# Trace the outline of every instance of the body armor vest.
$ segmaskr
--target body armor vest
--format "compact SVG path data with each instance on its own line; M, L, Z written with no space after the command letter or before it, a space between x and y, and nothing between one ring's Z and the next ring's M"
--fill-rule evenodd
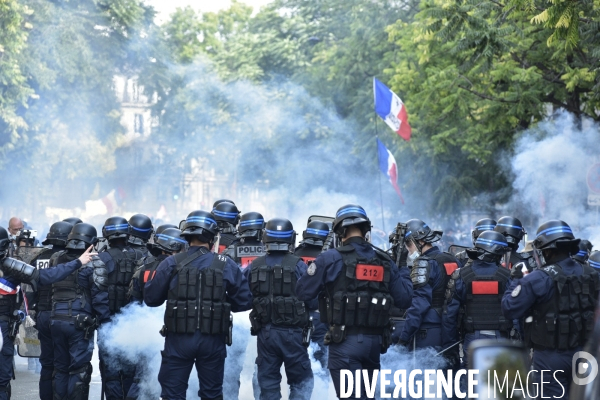
M68 303L68 317L74 317L78 314L73 315L72 304L77 300L81 301L81 309L85 307L86 302L91 303L91 294L89 290L79 285L78 278L79 270L76 270L63 280L59 282L52 284L52 317L55 316L56 305L59 303ZM80 254L74 254L67 251L61 251L54 254L50 262L51 267L72 261L78 258Z
M37 312L48 311L52 310L52 285L43 286L39 285L36 294L36 304L35 309ZM31 264L39 269L45 267L49 268L58 264L51 264L56 261L56 257L58 257L53 255L60 253L62 251L53 251L52 249L48 249L48 251L41 254L34 260L35 262ZM48 264L46 265L46 260Z
M265 255L266 251L263 245L260 241L254 240L249 240L245 239L244 243L238 242L234 243L232 247L228 250L227 254L243 269L247 268L253 261L260 257Z
M0 295L0 316L12 316L15 309L16 309L17 299L18 294L14 294L10 295Z
M435 260L441 269L442 279L439 285L433 289L431 306L441 317L443 308L445 301L445 292L449 281L452 274L459 266L455 257L449 253L441 252L430 256L428 255L419 256L419 260L427 260L431 259Z
M167 255L161 254L157 256L149 255L141 260L140 259L139 265L134 274L130 286L129 298L134 297L137 299L143 299L144 287L147 282L153 279L159 264L169 256ZM133 279L137 279L139 291L133 287Z
M322 246L318 246L303 244L305 245L301 245L295 249L294 254L298 256L308 265L310 262L315 260L317 256L321 254L322 250Z
M324 291L319 295L319 309L322 322L332 325L344 326L348 328L369 328L383 332L383 328L389 324L389 314L394 302L389 290L392 265L391 259L384 253L375 249L375 256L369 260L360 258L353 246L347 245L335 249L342 255L343 269L334 282L327 284Z
M505 319L502 313L501 306L501 301L511 274L508 269L499 267L493 275L476 275L471 264L460 269L460 275L465 285L467 293L462 324L463 332L468 333L472 333L479 330L498 330L504 333L508 334L512 326L512 321Z
M583 266L582 276L566 275L560 266L555 264L540 269L553 280L554 288L554 293L550 301L535 305L532 310L532 323L525 323L525 337L534 348L543 349L553 349L564 350L573 349L579 346L583 346L592 335L594 324L594 310L600 288L600 282L598 273L588 266Z
M227 260L225 256L213 254L213 259L210 266L201 270L190 263L209 252L202 246L198 251L191 254L187 252L175 255L176 266L174 272L178 279L178 283L174 288L169 290L164 320L167 331L175 333L195 333L198 329L202 334L213 335L228 334L231 323L230 315L231 306L226 299L225 283L223 279L223 272Z
M114 271L108 275L108 286L109 306L110 314L113 315L119 312L122 307L128 304L127 295L130 283L136 268L136 259L141 258L141 254L130 248L118 249L120 248L109 248L107 251L110 255L115 265Z
M300 258L291 254L286 254L280 264L272 266L266 264L266 256L261 256L253 261L251 267L250 287L253 297L253 306L249 317L256 323L253 327L256 331L270 323L277 326L304 327L308 324L309 316L304 302L296 298L296 266Z

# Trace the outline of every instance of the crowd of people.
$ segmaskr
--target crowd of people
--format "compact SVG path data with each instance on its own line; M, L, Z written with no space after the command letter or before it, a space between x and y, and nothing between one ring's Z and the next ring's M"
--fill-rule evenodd
M211 211L193 210L179 226L165 224L154 227L150 218L138 213L128 220L117 216L106 219L99 236L95 227L75 217L53 223L40 247L34 233L17 217L10 219L7 229L0 227L0 325L2 332L0 363L0 400L10 400L15 337L23 320L33 316L41 350L39 392L41 400L88 399L96 334L103 394L109 400L141 399L140 384L147 367L143 358L135 364L112 351L104 328L131 303L155 308L165 305L162 360L158 377L162 399L185 400L191 369L197 367L200 399L238 399L242 369L250 335L258 337L253 397L263 400L281 399L281 365L285 367L290 399L309 400L313 391L314 379L307 347L314 342L314 356L329 373L339 398L341 370L379 370L381 357L392 345L405 352L434 347L448 369L469 368L469 345L479 339L509 339L523 341L533 352L531 369L564 371L545 387L545 394L559 398L568 397L572 357L590 338L600 286L600 252L593 252L591 242L577 238L567 223L551 219L540 226L531 242L524 243L525 231L519 219L509 216L480 219L472 231L471 246L451 246L448 252L438 247L443 234L418 218L399 223L388 239L387 251L371 244L372 224L362 206L351 204L340 207L334 217L310 217L298 246L293 224L285 218L266 219L258 212L241 213L232 200L218 200ZM249 311L250 331L232 323L232 313Z

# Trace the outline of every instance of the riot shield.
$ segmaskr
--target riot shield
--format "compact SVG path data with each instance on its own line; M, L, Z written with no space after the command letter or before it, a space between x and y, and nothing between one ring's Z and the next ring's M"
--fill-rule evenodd
M33 327L25 327L24 324L20 324L19 331L20 343L17 347L18 354L22 357L39 358L41 352L41 348L40 341L38 338L38 331Z

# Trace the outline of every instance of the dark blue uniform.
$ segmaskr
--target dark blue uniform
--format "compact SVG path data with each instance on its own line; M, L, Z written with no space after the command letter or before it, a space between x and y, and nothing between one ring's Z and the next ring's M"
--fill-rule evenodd
M338 398L340 393L340 369L346 369L352 370L365 369L372 371L380 368L380 354L382 342L382 335L349 334L342 343L329 343L329 350L328 365ZM296 292L299 299L309 301L317 297L324 289L326 284L332 284L341 273L344 267L341 254L337 250L333 249L325 252L318 256L314 262L316 268L313 275L305 273L298 282ZM389 286L390 293L394 300L394 306L405 309L409 307L413 293L412 285L409 275L409 271L405 268L399 269L392 261L392 265ZM371 259L375 258L375 251L371 245L362 238L352 238L344 242L354 247L360 258Z
M448 304L447 311L443 316L444 332L449 333L444 335L442 348L446 348L456 343L458 336L458 321L460 306L466 304L467 300L467 285L460 276L455 281L454 296ZM493 339L506 338L506 332L503 333L498 330L489 331L487 330L476 330L476 331L464 334L463 348L465 364L468 359L468 348L472 341L479 339ZM472 264L472 270L476 276L493 276L500 267L495 263L478 260L474 260Z
M297 399L310 399L314 385L313 376L307 349L303 344L302 335L303 327L289 327L279 326L269 323L258 332L257 339L257 374L261 400L279 400L281 396L281 381L282 377L280 371L282 363L284 364L288 384L290 388L290 398ZM270 267L281 264L287 252L273 252L266 255L266 264ZM300 259L296 265L295 274L297 281L306 271L308 266ZM244 271L244 275L249 279L252 267L251 263Z
M94 348L94 334L85 337L85 331L75 327L74 319L78 314L94 318L102 324L109 321L108 294L94 283L93 278L94 268L87 267L79 270L76 276L76 283L84 293L89 293L91 298L86 298L88 294L84 294L84 299L77 299L72 302L57 301L53 295L53 311L51 315L51 333L54 345L54 373L53 386L55 398L63 399L75 392L78 386L84 382L83 376L89 372L91 377L91 360ZM57 267L53 267L46 271L53 271Z
M411 304L406 313L406 321L400 336L400 341L407 344L412 343L413 338L416 334L416 348L432 347L441 348L443 334L442 327L441 310L437 310L432 307L432 298L434 289L444 284L446 274L442 267L432 258L441 251L435 246L434 246L422 254L425 256L432 257L428 260L429 266L429 281L424 285L414 290ZM456 336L448 338L456 343Z
M9 327L12 316L12 310L3 310L0 314L0 326L3 337L3 346L0 355L0 400L8 400L8 395L7 390L14 373L13 368L14 346L14 338L9 337ZM68 263L56 266L55 268L39 270L39 285L50 285L63 279L81 266L81 262L77 259ZM13 285L17 285L21 282L16 282L5 276L5 279ZM3 296L7 299L13 298L21 294Z
M554 295L555 287L553 280L548 274L540 270L534 270L523 278L513 281L504 294L502 301L502 309L506 318L513 319L521 319L530 315L531 308L537 305L549 302ZM532 370L551 370L553 373L545 373L544 379L544 397L567 398L572 380L571 374L572 370L572 359L575 352L580 351L581 347L567 350L545 349L534 349L532 364ZM566 275L580 276L584 270L581 265L569 257L557 263ZM542 378L539 373L536 381L541 384ZM555 380L552 374L559 380L560 384Z
M199 396L203 399L217 399L222 398L222 392L224 368L224 362L226 355L226 348L223 335L204 335L197 329L194 334L184 334L168 332L165 341L165 348L162 352L162 363L158 378L162 388L161 397L171 400L185 400L189 376L195 362L200 384ZM157 307L161 305L167 300L169 290L178 286L178 274L173 275L176 267L175 257L170 256L160 264L153 279L146 283L144 290L144 301L148 306ZM251 308L252 298L246 278L235 263L228 258L223 271L223 283L232 312L246 311ZM189 264L189 267L197 267L200 271L211 266L215 254L210 252L197 258ZM186 254L190 255L198 251L200 247L192 246Z

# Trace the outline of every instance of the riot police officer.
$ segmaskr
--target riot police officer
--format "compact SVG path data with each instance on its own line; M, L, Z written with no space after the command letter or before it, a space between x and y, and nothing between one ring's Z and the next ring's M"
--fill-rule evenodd
M512 321L505 319L501 309L501 297L509 283L509 270L500 266L500 262L508 247L505 237L501 234L492 230L488 230L481 233L475 242L475 247L466 251L472 262L454 271L448 283L446 293L447 307L448 312L443 315L444 320L449 323L453 330L459 329L463 343L464 359L468 361L468 349L471 342L478 339L492 339L507 338L512 327ZM447 348L453 344L445 338L443 347ZM453 334L447 337L457 336Z
M309 222L305 231L303 231L303 239L293 253L300 257L307 264L315 260L317 256L323 252L323 248L330 233L329 225L322 221L316 220ZM307 303L313 323L314 329L311 336L311 341L318 346L318 350L315 350L314 355L315 359L320 362L322 368L326 371L327 363L327 348L323 341L328 328L327 324L322 322L318 310L318 304L312 304L313 302Z
M533 244L539 267L521 279L513 280L502 298L502 309L505 317L511 319L524 318L525 335L533 349L532 369L537 371L548 370L554 371L552 379L538 372L537 381L543 388L544 396L556 398L567 398L572 378L571 373L574 354L579 351L590 336L594 325L594 309L598 297L599 277L597 271L572 259L571 255L577 253L579 240L575 238L569 225L563 221L551 220L541 225L538 229Z
M600 251L592 251L587 261L587 264L591 267L600 270Z
M490 218L484 218L477 221L475 226L471 233L472 237L472 242L474 246L477 239L482 232L490 230L494 230L496 225L496 221ZM463 250L455 255L455 256L459 262L461 267L464 266L471 260L468 255L466 250Z
M3 347L0 353L0 399L5 400L10 398L10 380L13 375L13 345L20 321L17 317L17 311L22 292L18 292L17 287L19 283L31 284L34 288L49 285L61 279L81 266L83 262L88 263L93 254L88 250L78 260L62 265L51 271L45 270L38 270L33 267L22 262L6 257L8 251L9 239L7 231L0 227L0 260L2 264L0 268L0 325L2 329Z
M181 236L190 244L189 250L167 258L158 267L154 278L145 285L144 300L148 306L158 307L166 301L165 324L162 333L166 335L161 367L158 378L161 385L161 397L170 400L185 400L189 376L195 362L200 384L199 396L202 400L215 399L223 399L222 387L226 352L226 341L230 345L231 331L231 312L247 311L251 306L252 298L247 281L237 265L230 258L210 252L218 229L214 216L210 213L203 211L195 211L190 213L183 224Z
M281 396L281 380L280 367L284 364L288 383L290 387L290 398L310 400L314 383L307 348L310 334L306 335L310 325L308 311L304 302L296 297L296 282L306 270L307 266L298 256L293 255L296 234L290 221L282 218L273 218L266 223L262 238L267 254L256 259L243 271L249 281L253 297L252 310L250 314L251 334L257 336L257 374L261 400L279 400Z
M137 251L142 253L144 257L149 253L146 245L152 234L153 230L152 222L149 217L143 214L136 214L131 216L128 222L128 236L127 238L128 246Z
M494 230L504 235L508 244L508 250L505 254L503 263L506 268L511 269L518 264L525 261L517 251L520 243L526 233L520 220L516 218L508 216L504 216L499 219Z
M44 286L40 285L35 293L35 299L33 308L36 312L36 323L35 327L38 332L38 336L41 351L39 359L41 364L41 370L39 386L40 400L53 400L52 379L54 367L54 352L50 324L50 314L52 307L52 285ZM40 254L32 261L32 265L40 269L49 267L50 260L53 254L64 251L68 237L73 227L71 223L60 221L52 224L46 238L42 243L45 246L53 246Z
M146 244L140 237L151 233L152 228L146 216L138 214L131 217L132 221L137 224L138 228L132 228L126 219L119 217L112 217L107 219L102 229L103 236L108 242L109 248L98 255L104 263L108 272L108 289L109 309L111 317L120 312L121 308L129 303L127 296L129 286L136 268L136 263L143 258L143 253L139 249ZM108 400L123 400L132 385L135 373L134 366L117 355L110 354L107 349L106 339L99 331L98 342L101 374ZM129 241L133 240L136 244L137 249L131 249Z
M235 228L240 220L240 212L233 202L225 201L220 201L214 205L212 212L219 227L219 237L218 249L214 250L220 254L223 254L226 249L235 242L238 241L238 233Z
M13 352L14 340L20 322L17 311L20 293L17 289L18 283L27 283L34 287L51 285L64 279L82 266L89 263L96 254L91 252L91 245L86 251L85 247L79 252L78 256L60 263L56 263L54 268L39 270L20 261L5 256L8 249L8 233L0 226L0 258L2 262L0 266L0 284L0 325L3 337L3 347L0 353L0 400L6 400L10 398L10 380L13 375ZM55 374L58 369L55 363ZM82 270L90 270L89 267Z
M411 304L406 313L406 321L399 338L399 344L406 345L412 343L415 348L431 347L442 348L444 335L451 342L457 342L457 337L448 332L443 332L441 320L446 288L451 275L458 267L458 260L449 253L443 253L433 244L441 238L443 232L432 230L429 226L419 219L412 219L406 222L407 229L405 245L409 252L408 258L412 265L410 276L413 284L414 293Z
M242 215L239 224L238 232L239 240L233 243L225 250L224 254L233 259L240 267L243 271L255 258L265 255L265 250L262 241L262 235L265 224L262 214L255 212L249 212Z
M318 296L321 319L330 326L325 342L329 345L328 366L337 395L340 396L340 373L341 369L357 370L361 369L368 370L370 375L380 367L380 353L385 353L391 339L389 330L389 310L393 305L405 309L410 306L413 291L407 269L398 269L387 253L371 245L365 238L371 229L371 223L365 211L361 206L351 204L341 207L337 212L332 229L341 241L341 246L324 252L311 262L306 272L298 282L296 292L300 300L309 301ZM364 387L361 393L365 395Z
M93 354L94 330L109 319L106 267L99 257L94 257L88 268L83 268L72 273L63 280L52 285L51 333L54 346L54 365L53 390L55 398L66 398L76 400L88 399L92 370L91 359ZM75 224L68 237L65 250L54 254L50 260L49 272L55 269L55 265L73 260L80 256L87 246L94 245L97 241L97 233L94 227L86 223Z

